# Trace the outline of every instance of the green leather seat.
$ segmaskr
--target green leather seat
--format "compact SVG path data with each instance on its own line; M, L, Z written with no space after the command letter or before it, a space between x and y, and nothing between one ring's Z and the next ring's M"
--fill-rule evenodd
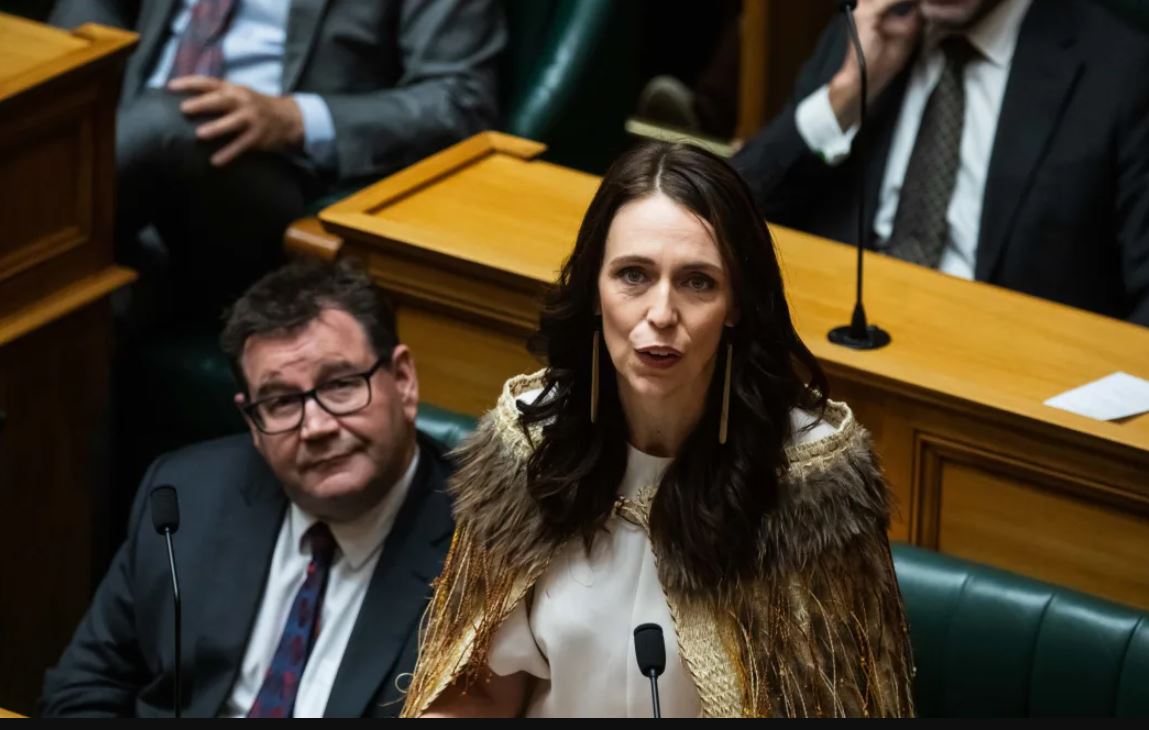
M543 157L556 163L600 174L629 142L624 127L627 116L632 113L640 88L638 49L640 3L611 0L504 0L508 27L508 42L501 69L504 118L500 128L511 134L544 142L549 146Z
M915 681L916 706L921 716L969 717L1084 716L1149 716L1149 614L1084 594L981 565L898 543L893 549L895 567L904 597L918 672Z
M476 422L474 418L453 412L425 403L420 403L418 411L416 425L419 430L438 441L448 448L453 449L461 443L463 439L473 431Z

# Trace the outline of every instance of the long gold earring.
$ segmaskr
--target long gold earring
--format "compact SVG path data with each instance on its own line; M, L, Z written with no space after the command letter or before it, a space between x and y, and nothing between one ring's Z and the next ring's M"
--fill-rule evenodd
M719 433L719 443L723 445L727 442L728 430L729 410L733 349L732 343L728 343L726 355L725 372Z
M599 366L600 334L596 328L592 345L591 381L590 414L590 420L593 425L597 420L599 393Z

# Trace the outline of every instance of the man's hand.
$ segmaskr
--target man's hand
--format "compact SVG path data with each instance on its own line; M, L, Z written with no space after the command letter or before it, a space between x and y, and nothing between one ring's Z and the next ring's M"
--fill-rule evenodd
M904 15L890 11L903 0L859 0L854 14L868 72L868 102L879 95L906 65L921 35L923 23L916 1ZM850 41L842 66L829 84L830 101L841 128L846 131L856 123L860 114L860 74L856 58L856 50Z
M211 157L212 164L219 167L226 165L249 149L272 150L301 146L304 137L302 115L293 98L265 96L246 87L230 83L217 78L202 76L184 76L170 80L167 88L173 92L194 94L181 103L180 110L189 117L213 115L214 118L199 125L196 129L196 136L203 141L234 137Z

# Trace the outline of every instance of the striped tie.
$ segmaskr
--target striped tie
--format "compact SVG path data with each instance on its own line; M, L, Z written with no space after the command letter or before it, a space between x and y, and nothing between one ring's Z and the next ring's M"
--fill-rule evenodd
M170 78L196 74L219 78L223 77L224 63L221 43L233 16L238 0L198 0L192 8L189 22L183 33L178 46Z

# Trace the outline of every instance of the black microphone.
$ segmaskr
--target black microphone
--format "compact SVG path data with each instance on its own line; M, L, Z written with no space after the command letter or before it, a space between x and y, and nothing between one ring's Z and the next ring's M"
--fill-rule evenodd
M650 678L652 695L653 718L661 718L657 679L663 672L665 668L665 648L662 630L658 624L648 623L639 626L634 629L634 636L636 659L642 674Z
M155 530L166 538L174 602L174 659L175 663L174 674L174 718L181 718L182 694L181 618L181 602L172 536L179 528L179 510L177 493L174 487L169 485L159 485L150 492L150 506L152 519Z
M850 324L837 327L829 332L828 337L832 343L859 350L877 349L889 344L891 338L889 334L876 325L868 324L863 302L863 267L866 233L865 196L866 192L865 165L859 162L857 175L858 199L856 284L856 300ZM845 17L851 40L855 50L860 73L861 98L858 135L865 126L867 105L868 78L864 55L853 12L857 4L857 0L840 0L839 8ZM899 14L912 8L912 3L902 3L895 7Z

